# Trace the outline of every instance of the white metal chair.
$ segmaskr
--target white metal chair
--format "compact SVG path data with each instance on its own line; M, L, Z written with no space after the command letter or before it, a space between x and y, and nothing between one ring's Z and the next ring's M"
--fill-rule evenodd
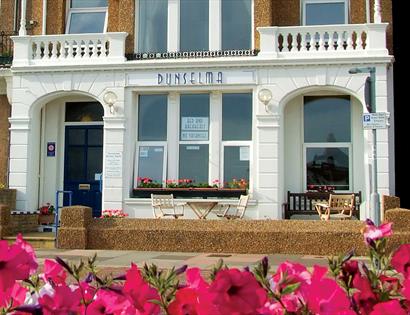
M176 220L184 215L184 204L175 204L173 194L167 195L161 195L151 194L151 199L153 211L154 218L160 218L168 216L173 216Z
M237 205L232 207L231 205L228 205L226 209L221 213L217 214L218 217L220 217L228 219L228 220L233 219L242 219L244 216L247 206L249 198L249 195L241 195Z

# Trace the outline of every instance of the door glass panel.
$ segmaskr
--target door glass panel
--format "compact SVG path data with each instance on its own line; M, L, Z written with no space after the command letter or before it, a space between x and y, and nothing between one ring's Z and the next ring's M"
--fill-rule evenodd
M228 182L232 182L234 179L239 180L244 179L249 183L249 154L250 154L249 150L249 146L224 146L224 183Z
M242 94L223 94L222 103L222 138L224 141L231 140L252 140L252 93L244 93Z
M351 138L351 123L350 100L349 96L339 96L307 97L304 98L304 138L305 142L313 143L316 142L350 142Z
M209 44L208 33L209 35L209 0L180 0L180 51L189 51L208 50Z
M66 102L65 122L82 122L99 121L103 121L104 110L101 104L97 102Z
M95 179L95 174L103 172L102 171L102 152L103 148L101 147L88 147L87 152L87 180L90 181L94 181Z
M84 179L85 163L85 158L84 151L83 147L70 147L72 148L68 148L66 164L68 165L64 166L67 168L66 176L66 180L82 180Z
M68 137L69 145L85 145L85 141L86 137L85 138L86 131L83 129L69 129L68 132Z
M104 31L106 12L78 12L74 13L71 13L70 18L71 16L69 30L69 34L95 33L103 33Z
M89 129L88 132L88 145L95 145L102 146L103 144L103 132L102 128L98 128L100 129Z
M163 172L164 150L164 146L140 146L138 154L138 177L142 178L146 177L151 178L154 182L162 184L163 178Z
M188 144L190 145L181 144L180 146L179 173L179 179L190 179L197 183L208 183L209 152L209 148L208 144Z
M327 185L335 186L339 190L349 190L349 148L325 147L327 148L306 148L307 188L310 186Z
M207 141L209 138L209 94L194 94L190 95L181 95L180 100L180 122L181 126L180 139L182 141L188 140L195 141Z

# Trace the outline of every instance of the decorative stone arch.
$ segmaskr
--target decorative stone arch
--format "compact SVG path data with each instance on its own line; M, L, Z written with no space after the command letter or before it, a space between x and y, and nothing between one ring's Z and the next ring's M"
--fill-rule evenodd
M119 140L123 145L123 133L124 119L123 115L124 101L124 84L115 84L115 74L101 71L99 72L73 73L65 72L60 74L56 73L24 74L15 76L12 93L12 114L10 120L11 127L10 160L10 187L17 188L17 210L34 211L38 206L38 167L40 159L39 145L40 141L40 119L41 108L50 102L69 96L82 96L99 102L104 107L104 130L109 135L112 129L120 129ZM116 110L114 114L110 112L109 108L103 101L103 96L108 90L116 93L118 99L115 105Z

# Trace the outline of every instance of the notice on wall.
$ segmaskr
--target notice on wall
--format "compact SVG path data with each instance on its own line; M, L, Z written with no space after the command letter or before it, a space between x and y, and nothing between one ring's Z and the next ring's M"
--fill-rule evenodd
M240 161L249 161L250 159L250 150L249 146L243 146L241 147L240 148L239 153L240 157Z
M122 176L122 152L107 152L105 156L105 177L108 178L121 178Z

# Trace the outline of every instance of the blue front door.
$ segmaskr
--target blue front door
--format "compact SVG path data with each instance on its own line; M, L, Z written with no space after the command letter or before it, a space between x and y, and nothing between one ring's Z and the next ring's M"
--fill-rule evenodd
M73 192L72 199L72 205L83 205L93 208L93 216L97 217L101 215L101 205L102 201L100 188L99 175L102 171L103 153L103 126L97 125L84 125L82 126L67 126L65 130L65 156L64 179L64 190ZM64 198L64 205L68 205L68 198Z

